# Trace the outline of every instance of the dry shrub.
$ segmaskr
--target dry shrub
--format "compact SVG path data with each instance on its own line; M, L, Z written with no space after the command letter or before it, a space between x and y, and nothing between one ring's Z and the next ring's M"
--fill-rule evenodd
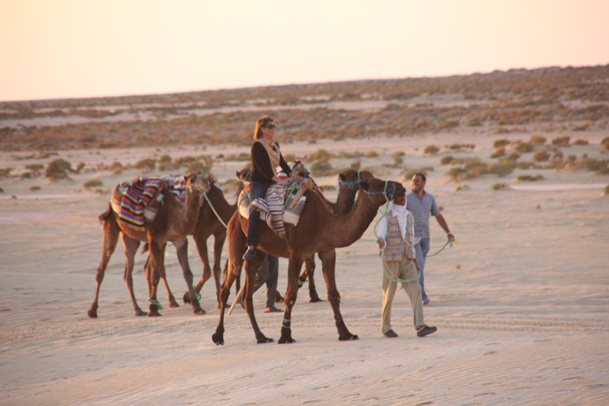
M440 161L440 164L444 166L449 165L456 159L454 157L450 155L445 155L447 156L442 157Z
M92 179L84 183L84 186L86 189L90 189L94 187L102 186L103 184L103 182L99 179Z
M552 144L558 146L569 146L570 141L570 137L568 136L560 136L558 137L557 137L552 140Z
M510 143L511 142L506 139L502 139L494 141L493 146L495 148L504 147L510 144Z
M440 150L440 148L435 145L429 145L425 147L424 152L425 155L436 155Z
M533 161L538 162L543 162L548 161L550 157L550 153L544 150L540 150L536 152L535 152L532 157Z
M533 135L530 140L529 142L533 145L543 145L545 144L547 140L544 136L540 135Z
M496 148L494 152L490 155L490 158L499 158L505 156L506 152L506 150L505 146L501 146L501 147Z
M145 169L154 170L156 167L156 160L152 158L146 158L136 162L135 167L137 169Z
M61 158L58 158L49 163L45 172L45 176L50 179L54 181L54 180L68 178L68 174L71 172L75 172L72 167L71 163Z
M495 183L490 187L494 190L499 190L507 188L507 184L505 183Z
M532 182L542 180L545 178L541 175L535 175L537 176L528 175L520 175L517 177L517 181L527 181Z
M589 142L585 140L579 139L578 139L573 142L573 145L589 145Z

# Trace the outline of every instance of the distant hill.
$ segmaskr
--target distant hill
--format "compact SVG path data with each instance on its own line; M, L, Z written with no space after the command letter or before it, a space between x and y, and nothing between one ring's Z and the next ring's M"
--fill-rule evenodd
M507 133L529 129L552 132L561 130L582 131L607 129L609 115L609 65L589 67L552 67L529 70L523 69L447 77L370 80L262 87L166 94L97 98L47 100L0 103L0 148L4 151L109 148L113 147L217 144L222 143L249 144L257 116L270 113L279 123L282 141L302 140L363 138L381 135L402 137L436 132L469 130L487 133Z

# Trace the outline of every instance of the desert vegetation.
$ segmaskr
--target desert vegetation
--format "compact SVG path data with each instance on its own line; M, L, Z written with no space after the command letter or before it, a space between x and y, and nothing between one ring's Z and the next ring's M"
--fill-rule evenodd
M262 107L276 118L283 132L283 143L298 140L313 142L320 139L356 139L381 135L401 137L443 131L456 131L461 127L481 129L489 133L508 134L531 124L551 128L559 126L575 131L584 131L607 128L609 89L608 66L499 71L486 74L437 78L418 78L309 84L194 92L176 94L0 103L0 120L11 120L24 123L0 128L0 149L7 151L38 151L143 146L242 144L251 142L252 108ZM359 103L376 103L377 110L349 108ZM49 125L44 121L51 118L65 120L65 124ZM552 140L554 145L563 145L570 140ZM91 119L82 124L82 118Z

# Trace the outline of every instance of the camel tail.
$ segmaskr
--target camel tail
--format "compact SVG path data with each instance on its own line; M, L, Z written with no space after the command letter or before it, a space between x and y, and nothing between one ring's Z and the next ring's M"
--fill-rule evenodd
M142 254L146 253L146 251L147 253L149 249L149 245L147 241L142 248L141 253Z
M110 203L108 205L108 209L104 212L98 216L99 222L102 223L103 223L109 220L112 216L112 209Z

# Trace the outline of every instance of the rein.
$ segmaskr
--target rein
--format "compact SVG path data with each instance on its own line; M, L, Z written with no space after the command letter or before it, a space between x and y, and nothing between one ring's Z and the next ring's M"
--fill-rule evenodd
M207 193L203 192L203 195L206 201L209 205L212 211L215 215L216 217L225 228L227 228L227 224L223 221L217 212L213 205L209 199L207 195Z

